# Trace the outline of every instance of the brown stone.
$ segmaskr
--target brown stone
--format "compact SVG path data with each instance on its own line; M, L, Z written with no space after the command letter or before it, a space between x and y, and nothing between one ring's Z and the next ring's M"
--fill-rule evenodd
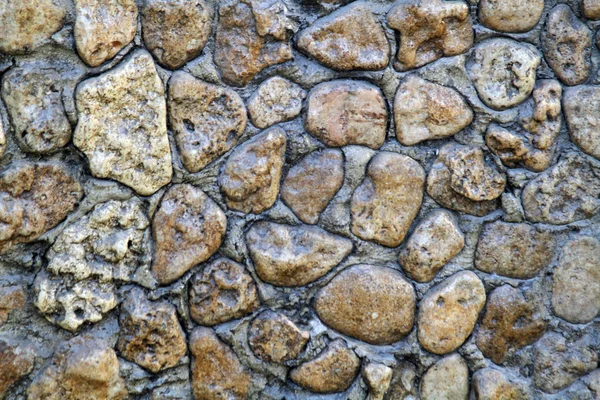
M390 152L381 152L372 158L367 168L366 177L353 194L350 207L352 219L352 232L361 239L374 241L388 247L396 247L403 241L412 222L418 213L422 203L425 180L425 173L421 165L410 157Z
M405 361L401 361L394 369L390 386L386 394L385 400L414 400L418 399L417 369L412 363Z
M373 85L362 81L339 80L319 84L310 91L307 102L306 130L329 147L340 147L348 145L361 145L376 149L382 146L386 136L387 124L387 112L385 100L380 89Z
M357 265L345 269L317 293L314 303L315 310L320 319L330 327L347 335L369 343L378 345L394 343L406 336L413 329L416 298L412 285L397 271L390 268L370 265Z
M423 400L466 400L469 393L469 373L467 364L459 354L454 354L443 358L430 368L427 371L422 378L420 386L420 398Z
M390 368L382 364L373 362L366 365L362 370L362 376L366 383L369 389L369 393L366 400L383 400L386 392L391 382L393 370Z
M589 85L583 85L572 88L566 88L563 101L564 112L571 140L586 153L600 160L600 117L596 111L600 105L600 87Z
M600 19L600 0L583 0L582 2L582 6L584 15L587 19L596 20Z
M472 377L471 391L470 400L526 400L530 399L529 391L525 382L515 380L508 376L501 370L494 368L483 368L474 373Z
M278 123L291 120L300 114L302 107L302 102L306 95L306 91L296 84L279 76L275 76L263 82L253 94L248 101L247 105L249 114L252 122L256 127L263 129Z
M5 336L0 336L0 372L0 398L5 398L6 393L9 388L18 381L32 372L34 365L34 354L28 343L10 338Z
M317 226L292 226L263 221L254 223L246 235L246 243L257 273L260 278L266 282L279 286L303 286L318 279L326 274L343 260L351 251L353 246L350 240L331 234Z
M519 0L480 0L478 7L478 14L480 22L485 26L491 29L502 32L519 33L526 32L534 28L540 19L544 8L544 0L530 0L526 2Z
M179 184L171 187L164 195L153 220L153 235L155 243L155 252L152 272L160 284L168 284L178 279L195 265L204 262L214 254L220 246L225 235L227 224L226 216L216 203L199 189L189 184Z
M310 333L299 329L292 321L282 314L267 310L258 315L252 322L248 331L248 341L253 353L259 358L265 361L270 362L282 363L297 358L303 350L310 338Z
M23 309L24 306L27 299L26 287L22 285L9 285L7 286L0 286L0 327L7 322L10 315L14 312Z

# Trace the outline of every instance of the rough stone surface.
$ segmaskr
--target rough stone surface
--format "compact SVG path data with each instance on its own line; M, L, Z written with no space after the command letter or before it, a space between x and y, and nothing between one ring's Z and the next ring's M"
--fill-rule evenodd
M304 348L310 337L309 331L303 331L284 315L268 310L258 315L252 322L248 331L248 340L250 347L255 355L261 359L270 362L282 363L297 358Z
M21 285L9 285L5 286L0 286L0 327L5 324L13 313L23 309L26 303L28 295L25 287Z
M0 157L3 155L6 149L6 137L4 125L0 117Z
M464 359L459 354L454 354L443 358L439 361L428 370L423 377L420 387L420 395L422 400L466 400L469 393L469 373L467 365Z
M385 398L387 400L414 400L418 399L417 369L411 362L402 361L394 368L391 382Z
M595 86L582 85L574 88L570 88L566 89L563 101L564 112L570 135L572 141L576 144L586 153L600 160L600 118L595 111L600 104L600 90Z
M478 5L478 13L481 23L487 27L502 32L511 32L515 33L526 32L530 30L537 24L541 17L544 7L544 0L533 0L525 2L518 0L481 0Z
M392 378L393 370L385 365L377 363L368 363L362 370L362 376L369 388L369 394L366 400L383 400Z
M483 368L473 374L471 389L470 400L526 400L530 399L529 391L525 383L520 381L514 381L501 370L493 368Z
M583 0L582 2L582 6L584 15L587 19L596 20L600 19L600 1L596 0Z
M306 96L306 91L296 84L282 77L276 76L263 82L251 96L247 103L249 115L252 122L256 127L263 129L278 123L291 120L300 114L303 100Z
M0 398L4 398L8 389L14 384L32 372L34 365L34 353L28 343L6 336L0 336L0 371L2 371L0 378Z

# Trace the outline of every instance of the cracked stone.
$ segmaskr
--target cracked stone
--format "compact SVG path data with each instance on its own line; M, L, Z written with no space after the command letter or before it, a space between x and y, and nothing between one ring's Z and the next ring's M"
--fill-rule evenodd
M493 368L484 368L475 372L472 377L471 394L471 399L482 400L529 400L530 396L527 383L523 381L512 378L499 369Z
M25 285L10 285L6 286L0 286L0 327L6 323L11 314L24 308L28 296ZM0 388L0 394L2 391Z
M289 121L293 119L301 113L303 100L306 96L306 91L296 84L282 77L276 76L263 82L253 94L248 101L247 106L251 121L257 127L263 129L281 122Z
M270 362L282 363L297 358L303 350L310 338L310 333L299 329L292 321L282 314L267 310L258 315L252 322L248 331L248 341L253 353L259 358L265 361Z
M0 338L0 371L2 371L0 378L0 398L4 398L9 388L23 378L31 373L34 367L35 355L33 351L27 342L3 335Z
M392 377L393 370L385 365L378 363L368 363L362 370L362 377L366 382L369 389L369 393L366 400L383 400L386 392L389 387Z
M478 13L480 22L485 26L496 31L514 33L521 33L529 31L535 27L540 19L544 8L544 0L532 0L525 2L518 0L480 0L478 7Z
M586 153L600 160L600 129L598 128L600 123L600 116L597 115L596 111L600 105L600 88L590 85L584 85L573 88L566 88L563 102L564 112L571 140Z
M454 354L443 358L427 370L421 381L420 390L421 400L467 400L469 392L469 372L468 367L464 359L459 354Z

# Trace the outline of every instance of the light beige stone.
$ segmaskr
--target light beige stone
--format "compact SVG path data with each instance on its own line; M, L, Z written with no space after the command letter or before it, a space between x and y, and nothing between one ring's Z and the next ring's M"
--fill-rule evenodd
M600 88L594 85L583 85L572 88L566 88L563 100L563 107L570 137L572 141L586 153L600 160L600 117L596 111L600 105Z
M420 395L422 400L467 400L469 392L469 372L468 367L464 359L459 354L454 354L439 360L436 364L429 368L422 378L420 386Z
M369 389L369 393L366 400L383 400L386 392L389 387L392 377L393 370L389 367L383 364L372 362L362 368L362 377L366 382Z
M519 33L526 32L534 28L540 19L544 8L544 0L531 0L524 2L520 0L481 0L478 5L478 13L480 22L485 26L491 29L502 32Z
M501 370L494 368L483 368L474 373L472 378L471 393L469 399L472 400L526 400L530 399L530 394L525 382L511 378Z
M248 343L253 353L259 358L265 361L270 362L282 363L297 358L304 349L310 337L310 333L300 329L290 320L283 314L267 310L258 315L251 323L248 330Z
M257 127L263 129L278 123L291 120L300 114L303 100L306 96L306 91L296 84L282 77L276 76L263 82L253 94L248 101L247 106L251 121Z

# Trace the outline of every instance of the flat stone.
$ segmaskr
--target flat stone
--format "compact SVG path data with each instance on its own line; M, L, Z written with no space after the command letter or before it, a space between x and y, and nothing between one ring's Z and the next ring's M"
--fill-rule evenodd
M252 124L259 128L263 129L281 122L288 121L299 115L302 109L302 104L303 100L306 96L306 91L296 84L282 77L276 76L263 82L249 99L247 104L248 110Z
M205 261L213 255L220 246L225 236L227 225L227 219L224 213L214 201L198 188L188 184L179 184L170 187L163 197L153 220L153 236L155 243L154 261L152 267L152 272L160 284L168 284L178 279L194 266Z
M269 129L238 146L229 157L221 171L218 180L221 191L225 196L228 208L246 213L258 214L272 207L278 197L282 168L284 162L286 146L286 134L282 129L275 127Z
M8 285L6 286L0 286L0 327L6 323L11 315L12 314L21 310L24 308L28 296L26 287L23 285ZM0 388L0 394L2 391Z
M498 369L494 368L484 368L475 372L472 377L471 392L471 398L483 400L526 400L530 399L529 391L525 382L514 379Z
M536 277L539 271L548 265L552 259L555 248L555 240L551 233L539 229L534 226L523 223L507 223L499 221L484 226L479 238L475 255L475 268L488 273L516 279L530 279Z
M372 344L382 345L397 342L408 334L413 329L416 298L412 285L397 271L390 268L370 265L357 265L345 269L317 293L314 303L314 309L321 320L330 327L344 334Z
M420 395L422 400L467 400L469 392L469 373L467 364L459 354L454 354L443 358L427 370L422 379L420 387Z
M421 301L419 308L418 323L418 340L426 350L435 354L447 354L459 348L470 335L477 321L480 312L485 305L486 295L483 283L472 271L463 271L453 275L432 288L427 292Z
M362 372L362 376L366 383L369 389L369 393L366 400L383 400L386 392L389 387L392 378L393 370L389 367L383 364L372 362L363 367Z
M394 116L396 131L396 136L399 142L406 146L413 145L428 140L441 139L453 136L471 123L475 114L459 93L454 89L426 81L415 75L409 75L402 82L398 88L394 101Z
M495 289L489 294L486 309L477 334L477 345L484 355L489 358L497 364L501 364L509 352L513 352L536 341L545 333L546 323L533 307L520 290L508 285L504 285Z
M596 20L600 19L600 1L598 0L583 0L582 3L583 13L584 15L587 19Z
M400 252L398 260L403 269L411 279L421 283L431 281L439 270L448 262L461 251L465 243L465 238L454 215L446 210L438 209L427 214L419 223Z
M532 0L525 2L518 0L481 0L478 5L478 14L480 22L485 26L491 29L502 32L517 33L527 32L535 27L540 19L544 8L544 0Z
M352 195L350 208L352 219L352 232L361 239L374 241L385 246L394 247L400 245L407 233L412 222L418 213L422 203L425 180L425 172L418 162L407 156L389 152L381 152L372 158L368 166L365 178Z
M316 224L321 214L341 187L344 180L344 158L342 152L336 149L326 149L311 153L303 158L290 169L281 187L281 199L292 209L299 219L308 224Z
M303 286L318 279L326 274L343 260L351 251L353 246L350 240L331 234L317 226L292 226L263 221L254 223L246 235L246 243L257 274L264 281L279 286Z
M564 112L571 140L586 153L600 160L600 118L595 111L600 104L600 87L589 85L583 85L576 87L566 89L563 99Z
M253 279L243 266L227 258L219 258L205 267L202 272L195 273L190 280L189 289L189 301L190 315L195 322L201 325L213 326L234 319L240 318L258 308L260 304L257 293L256 285Z
M240 363L238 358L233 351L216 336L212 329L203 327L196 327L190 337L189 346L192 357L191 375L193 394L196 399L211 400L227 399L232 400L241 400L246 399L251 382L251 376Z
M333 393L342 392L349 388L360 369L360 360L352 350L348 348L345 342L341 339L336 339L330 343L328 347L313 360L306 362L291 370L290 375L291 380L298 385L306 389L316 393Z
M541 54L533 45L504 38L493 38L482 41L476 46L472 56L467 65L468 73L483 103L494 110L504 110L515 106L526 100L534 89L537 68L541 61Z
M74 0L76 15L74 27L74 36L78 54L89 66L96 67L111 59L134 39L137 28L138 11L135 0Z
M174 132L178 148L184 165L190 172L195 173L199 171L235 146L246 127L247 121L246 109L240 96L233 90L204 82L185 72L176 71L169 80L168 96L169 100L169 122Z
M303 350L310 338L310 333L300 329L290 320L285 315L268 310L258 315L252 322L249 327L248 334L248 343L253 353L259 358L265 361L270 362L282 363L297 358Z
M600 240L593 237L581 237L570 241L564 245L559 263L554 271L552 295L552 306L556 315L572 323L580 324L592 321L600 311Z
M426 0L410 0L397 3L388 13L387 20L389 27L399 32L400 37L397 55L394 67L399 71L405 71L423 66L444 57L455 56L466 52L472 47L474 38L468 4L462 1Z
M142 9L142 31L144 42L149 50L162 66L172 69L176 69L182 66L188 61L200 55L210 36L213 10L204 0L150 0L144 2Z
M0 336L0 370L2 373L0 376L0 398L5 398L8 389L14 384L32 372L34 367L35 355L28 343L8 336Z
M143 50L137 50L115 68L99 76L86 80L79 85L76 92L76 100L79 119L74 133L73 142L88 158L92 175L100 178L113 179L130 187L142 196L150 195L171 181L172 174L171 155L166 125L166 107L163 84L157 73L151 55Z
M386 136L387 124L387 110L385 100L380 89L373 85L362 81L338 80L319 84L310 91L307 102L307 111L305 124L306 130L326 145L332 147L340 147L348 145L361 145L376 149L382 146Z
M419 399L417 379L417 372L416 368L412 363L405 361L401 361L398 365L394 367L392 378L389 388L386 394L385 400L414 400Z
M389 45L384 30L365 2L355 2L340 8L323 18L318 19L307 28L298 33L296 40L296 44L299 49L322 64L332 69L345 71L352 70L382 70L389 64Z

